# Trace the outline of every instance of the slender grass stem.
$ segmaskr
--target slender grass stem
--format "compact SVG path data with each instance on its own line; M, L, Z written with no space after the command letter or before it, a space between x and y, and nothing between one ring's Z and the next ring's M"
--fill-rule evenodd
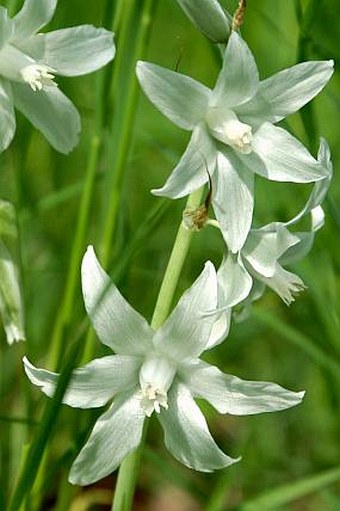
M185 228L181 222L163 279L154 311L151 323L152 328L156 330L163 324L169 313L181 271L188 253L193 232ZM113 500L112 511L130 511L132 504L134 492L137 480L139 466L144 445L148 424L147 420L144 426L142 442L139 447L125 458L120 467ZM203 193L203 187L190 195L187 202L187 207L198 207L200 203Z

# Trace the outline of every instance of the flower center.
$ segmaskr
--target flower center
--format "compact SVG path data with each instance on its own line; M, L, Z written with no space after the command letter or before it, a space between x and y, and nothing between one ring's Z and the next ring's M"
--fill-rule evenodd
M243 154L248 154L252 152L252 127L249 125L241 122L233 111L229 110L222 110L216 107L210 107L207 117L207 122L211 132L214 137L230 146L237 151L241 152Z
M22 76L23 80L29 84L33 91L39 91L43 90L47 87L54 87L58 85L54 81L55 76L53 75L56 71L48 66L41 64L32 64L25 67L20 71Z
M153 355L145 360L140 371L139 377L142 393L142 399L141 403L146 415L150 417L155 410L159 414L162 407L168 409L167 392L173 381L175 375L176 369L169 361L162 357L157 355Z

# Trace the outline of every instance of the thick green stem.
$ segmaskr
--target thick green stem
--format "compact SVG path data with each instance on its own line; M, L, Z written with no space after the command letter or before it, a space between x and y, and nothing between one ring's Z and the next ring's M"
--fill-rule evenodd
M154 311L151 323L152 328L156 330L162 325L168 316L181 271L183 267L189 248L193 232L185 228L181 222L164 276ZM145 440L148 422L145 422L142 441L139 447L135 451L128 455L120 466L112 507L112 511L130 511L131 509L141 456ZM188 198L187 207L198 207L202 198L203 188L192 193Z

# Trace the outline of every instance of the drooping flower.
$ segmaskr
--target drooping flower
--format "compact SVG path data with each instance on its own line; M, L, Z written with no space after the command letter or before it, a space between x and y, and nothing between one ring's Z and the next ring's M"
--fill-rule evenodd
M251 226L253 211L253 201L254 173L271 180L303 183L316 181L325 177L326 171L319 162L315 160L301 143L289 133L275 124L307 103L323 88L333 73L333 61L314 61L302 63L282 71L260 82L256 64L248 46L235 31L230 37L224 56L223 66L213 90L185 75L145 62L137 62L137 75L144 92L157 108L173 122L182 128L194 132L183 156L163 187L152 192L156 195L162 195L172 198L178 198L187 195L208 181L208 171L213 181L213 208L229 250L235 254L243 246Z
M86 25L58 30L43 34L37 32L52 19L58 0L25 0L23 7L13 18L9 18L5 7L0 7L0 109L1 113L0 128L0 151L6 149L14 136L16 125L14 107L21 111L36 128L40 130L55 149L66 154L77 144L80 127L80 116L73 104L59 89L55 80L55 75L74 76L86 74L96 70L108 63L114 56L113 34L104 29Z
M229 253L225 256L217 273L219 288L218 308L223 309L219 321L230 321L231 308L247 299L246 305L259 298L263 293L266 286L274 290L288 306L294 299L294 295L306 287L300 277L284 268L285 265L290 264L302 259L311 249L316 231L322 227L324 222L324 214L321 204L328 190L333 171L329 147L325 139L321 139L318 154L319 163L327 170L327 176L315 184L306 204L294 218L287 222L273 222L261 228L251 230L243 247L237 255ZM310 230L291 232L288 228L295 225L306 215L310 215Z
M174 456L187 467L202 471L212 471L229 465L239 460L230 458L219 449L210 434L204 417L193 398L200 397L206 399L221 413L244 415L286 409L299 403L303 397L303 392L292 392L272 383L243 381L233 376L222 373L218 368L200 360L200 356L206 348L215 318L202 315L203 311L216 307L217 285L215 269L208 261L202 273L180 300L171 315L159 330L154 331L147 323L125 300L99 264L91 246L84 257L82 265L82 283L85 306L101 342L113 350L116 354L97 359L74 371L63 401L70 406L84 408L101 407L113 398L113 402L105 413L98 419L88 440L72 466L69 479L72 483L84 485L89 484L109 474L118 467L126 455L139 445L145 418L155 412L164 432L165 444ZM28 360L24 358L25 370L30 380L49 396L53 395L59 374L34 367Z

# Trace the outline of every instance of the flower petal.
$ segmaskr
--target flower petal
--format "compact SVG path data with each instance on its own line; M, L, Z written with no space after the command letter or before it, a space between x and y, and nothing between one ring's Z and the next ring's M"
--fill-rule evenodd
M275 273L277 261L281 256L285 252L291 247L299 243L299 238L288 230L282 223L275 222L258 229L252 229L250 232L244 247L242 251L242 255L255 271L266 277L270 277Z
M94 360L82 367L74 370L63 398L63 403L73 407L84 408L95 408L105 405L114 395L135 385L138 380L139 369L142 362L137 357L114 355L100 358ZM25 356L23 359L25 371L28 377L32 383L40 387L43 393L50 397L53 396L58 382L59 374L57 373L34 367Z
M265 123L254 133L252 144L253 148L253 152L247 155L240 154L239 157L256 173L271 180L278 181L285 181L299 183L313 182L327 177L328 173L326 169L316 160L311 155L299 141L285 130L269 123Z
M36 32L50 21L55 11L57 3L57 0L25 0L21 10L13 17L14 29L14 36L13 41L16 42L27 38Z
M209 338L205 347L205 350L211 349L216 346L223 342L224 339L228 336L230 328L231 322L231 308L227 308L217 316L217 319L215 319Z
M114 58L115 50L112 33L102 28L96 28L91 25L83 25L54 31L44 34L39 34L30 40L33 56L41 60L58 74L66 76L77 76L92 72L102 67Z
M13 26L11 22L8 17L8 12L6 8L1 6L0 7L0 51L11 36L13 31Z
M321 137L320 144L318 154L318 160L323 166L327 172L327 176L323 179L317 182L314 186L311 194L309 197L307 202L302 210L292 219L284 224L287 226L292 225L298 222L302 217L311 212L315 209L320 208L320 205L324 199L329 187L332 178L333 172L333 163L332 165L330 150L327 141ZM320 213L320 209L316 210Z
M13 88L14 104L30 121L36 128L40 130L54 148L58 151L65 153L70 152L78 142L80 127L80 118L76 109L70 100L56 87L49 87L48 89L40 91L33 91L27 84L13 83Z
M188 76L167 69L150 63L139 61L136 68L137 77L144 92L152 103L166 116L173 122L184 129L191 130L198 124L203 121L211 92L208 88Z
M278 263L277 263L275 271L273 275L269 277L263 275L255 272L253 272L254 276L260 280L266 285L275 291L288 306L291 302L295 301L294 295L304 290L306 287L300 277L293 273L286 270Z
M0 153L8 147L12 140L16 129L16 124L13 103L11 87L8 81L0 78Z
M210 106L234 107L246 102L256 94L259 84L259 78L257 66L253 57L247 45L237 33L233 32L229 39L224 58L223 67L220 73L211 97Z
M164 196L176 199L188 195L193 191L204 185L209 180L208 172L211 177L215 169L217 152L214 143L204 126L199 125L194 128L192 136L187 148L180 161L172 172L165 185L161 188L152 190L153 195Z
M252 278L244 266L241 257L236 257L229 253L223 260L217 272L217 277L219 289L218 300L218 308L227 307L231 308L243 301L249 294L252 287Z
M144 420L145 416L141 408L139 392L135 392L129 392L118 395L113 404L97 421L89 438L78 456L72 465L69 477L69 481L73 484L84 485L88 485L101 479L116 470L126 455L136 448L137 448L141 441Z
M226 455L218 448L209 431L204 416L194 401L188 389L184 385L176 384L171 389L169 396L169 406L168 410L162 410L157 416L161 424L164 431L164 437L166 446L176 459L188 467L203 472L209 472L226 467L240 460L234 459Z
M254 202L254 175L242 162L236 155L234 151L230 149L218 153L217 166L213 181L213 206L216 217L219 222L222 233L229 249L234 253L238 252L244 244L251 226Z
M329 80L333 73L334 69L334 62L331 60L327 61L313 61L301 63L280 72L261 82L259 88L257 95L247 103L236 109L238 115L240 115L243 121L255 125L267 121L275 123L298 110L316 96L323 88Z
M89 246L83 258L81 271L82 273L82 287L85 305L87 311L94 327L101 342L120 354L127 355L136 355L143 354L152 346L151 342L154 332L143 317L136 312L123 297L109 277L101 267L97 259L92 246Z
M201 397L205 399L221 413L227 413L235 415L246 415L283 410L299 404L303 398L305 392L292 392L274 383L242 380L234 376L223 373L217 368L200 360L197 364L191 366L188 370L190 374L190 379L186 383L195 396Z
M154 339L155 346L162 352L174 360L179 361L189 357L196 357L204 350L209 338L215 317L204 315L204 312L216 308L217 298L217 285L215 268L212 263L208 261L205 265L204 269L191 287L183 294L174 310L164 324L157 332Z

